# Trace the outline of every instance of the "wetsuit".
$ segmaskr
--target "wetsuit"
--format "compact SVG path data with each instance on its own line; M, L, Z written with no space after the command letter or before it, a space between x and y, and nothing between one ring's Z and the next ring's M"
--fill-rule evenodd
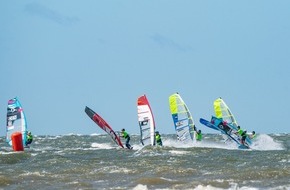
M162 146L161 134L160 136L160 134L156 134L156 137L155 135L157 145Z
M242 129L238 129L238 131L237 131L240 136L242 136L243 132L243 130Z
M196 140L201 141L202 139L202 134L197 132L196 135Z
M125 144L128 149L132 149L131 145L129 144L130 138L129 134L125 131L122 132L122 137L126 139L126 144Z
M30 136L28 133L26 143L26 147L27 145L32 143L33 139L33 137L30 133Z
M245 144L245 141L247 136L246 131L244 131L241 136L242 136L241 141L242 144Z

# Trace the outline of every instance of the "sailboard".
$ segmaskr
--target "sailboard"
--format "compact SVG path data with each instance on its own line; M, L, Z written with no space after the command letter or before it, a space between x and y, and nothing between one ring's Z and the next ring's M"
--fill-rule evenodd
M183 142L189 142L194 140L194 122L191 114L187 106L181 97L178 93L175 93L169 96L169 102L170 112L171 112L174 125L175 129L178 139L179 140Z
M239 135L237 135L236 131L233 131L231 127L230 127L228 123L227 126L224 125L222 119L220 119L216 117L212 116L212 117L211 121L208 121L202 118L200 118L200 123L212 129L219 131L228 138L232 140L238 144L239 146L242 145L240 141L240 139Z
M23 144L24 146L26 142L27 124L27 123L24 111L17 97L13 98L8 101L7 112L6 138L6 142L10 145L12 146L12 142L11 135L14 133L18 132L22 134L22 138Z
M241 144L241 137L238 133L238 124L234 116L227 105L222 98L219 98L214 101L213 105L214 107L214 111L216 116L212 116L211 120L210 122L204 119L200 118L200 123L201 123L210 128L220 131L223 135L226 141L231 140L235 142L239 145L239 147L245 148L249 148L249 144L250 146L252 144L251 140L247 137L245 140L245 144Z
M116 133L104 119L98 114L88 107L86 105L85 111L88 116L102 129L107 133L109 134L112 139L119 147L124 148L124 147L119 136Z
M148 145L155 145L155 123L153 113L146 95L141 95L143 96L138 97L137 101L137 105L138 121L140 129L140 138L141 144L145 146Z
M221 97L219 98L217 98L214 102L214 110L217 118L223 119L221 120L226 123L232 129L232 133L237 133L238 128L237 127L239 126L236 119L235 118L229 107ZM252 142L248 136L245 141L249 146L250 144L251 146Z

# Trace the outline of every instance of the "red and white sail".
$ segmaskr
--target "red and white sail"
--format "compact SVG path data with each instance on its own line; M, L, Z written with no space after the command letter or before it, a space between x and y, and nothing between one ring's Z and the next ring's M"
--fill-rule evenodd
M124 147L120 139L119 134L118 136L115 132L105 120L99 115L91 109L88 106L87 108L86 106L85 111L90 118L102 129L109 134L115 143L119 146L123 148L125 148Z
M143 95L139 97L137 101L138 121L139 122L141 142L143 146L150 145L155 145L155 123L152 111L148 100L146 96L147 95Z

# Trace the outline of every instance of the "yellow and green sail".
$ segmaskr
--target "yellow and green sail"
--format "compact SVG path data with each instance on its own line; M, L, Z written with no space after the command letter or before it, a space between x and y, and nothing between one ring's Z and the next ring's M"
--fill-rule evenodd
M169 97L169 104L170 110L174 124L175 129L177 136L180 141L192 141L194 137L193 132L194 132L193 127L194 127L194 123L192 117L188 108L185 103L182 99L180 95L177 93L175 93L170 96Z
M227 105L223 100L222 98L219 98L214 101L214 110L217 118L223 119L223 121L225 121L230 124L231 124L236 127L238 126L237 121L236 121L234 116Z

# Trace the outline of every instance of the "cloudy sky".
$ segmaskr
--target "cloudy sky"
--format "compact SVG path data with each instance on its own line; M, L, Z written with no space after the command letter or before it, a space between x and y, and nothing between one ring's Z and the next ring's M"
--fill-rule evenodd
M199 118L209 119L213 113L213 101L221 96L231 109L241 127L249 131L254 130L259 133L289 133L290 129L287 121L290 116L289 106L290 86L290 1L232 1L228 0L216 1L198 1L186 0L182 1L166 0L132 1L128 0L116 1L102 0L98 1L90 0L85 1L69 0L32 1L34 0L10 1L0 0L0 85L1 89L0 100L0 136L5 136L7 101L11 98L18 96L25 111L29 130L38 135L84 134L103 133L87 116L84 111L86 105L101 115L116 131L126 128L129 133L139 134L136 102L139 95L146 94L149 100L155 117L156 127L161 133L175 133L169 109L168 97L175 92L179 92L190 109L197 128L206 133L215 132L199 123Z

